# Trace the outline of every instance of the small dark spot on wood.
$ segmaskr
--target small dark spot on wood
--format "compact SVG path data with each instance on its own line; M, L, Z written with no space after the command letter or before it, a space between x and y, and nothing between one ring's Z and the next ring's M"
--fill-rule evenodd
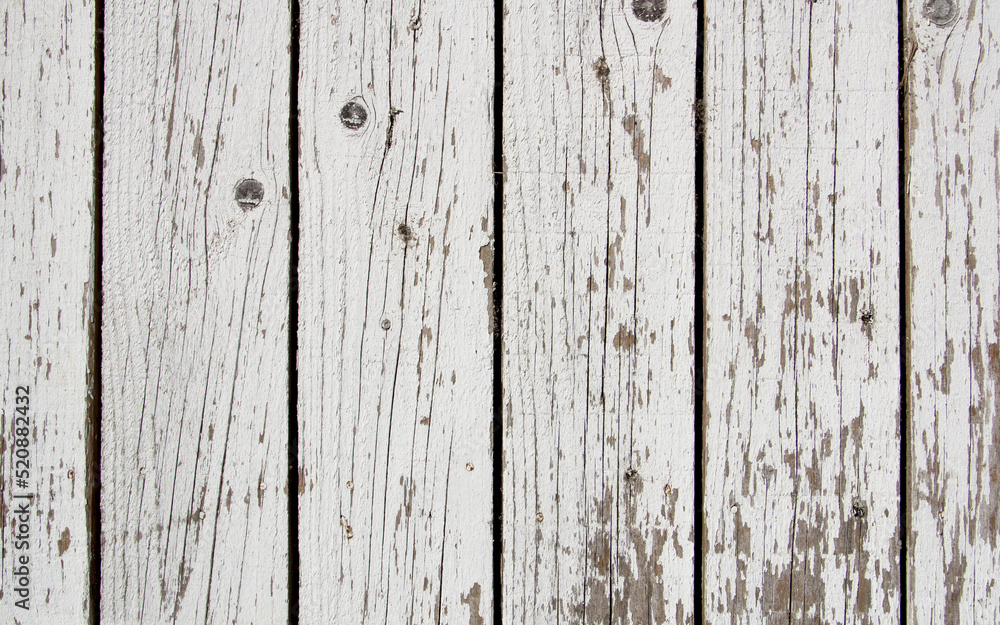
M258 181L254 179L243 179L236 185L234 193L234 198L237 203L244 211L248 211L258 206L262 201L264 194L264 189L262 184Z
M956 0L926 0L923 7L923 15L934 24L943 27L950 25L958 15L958 6Z
M863 325L868 326L872 324L874 320L874 312L871 308L866 310L861 313L861 321Z
M414 234L411 228L405 223L399 223L397 227L397 233L407 246L414 238Z
M633 467L629 467L625 472L624 476L627 481L631 482L639 477L638 471Z
M640 20L646 22L653 22L658 21L664 17L666 5L665 0L632 0L632 9L635 16Z
M340 118L344 126L352 130L356 130L362 127L366 123L368 116L367 110L361 102L357 100L351 100L344 105L340 112Z
M593 66L595 74L604 87L607 87L609 83L610 70L605 57L602 56L595 62Z
M867 509L864 503L859 500L855 500L852 505L852 516L857 519L863 519L867 517Z

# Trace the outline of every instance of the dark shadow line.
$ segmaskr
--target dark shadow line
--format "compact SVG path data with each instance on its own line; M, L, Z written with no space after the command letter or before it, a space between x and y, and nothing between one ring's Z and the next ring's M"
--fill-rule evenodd
M907 58L904 50L906 42L905 31L905 0L898 0L898 54L897 61L899 78L898 99L898 147L899 151L898 172L899 232L899 340L900 396L899 428L900 436L899 484L898 488L899 506L900 544L899 562L900 624L906 625L908 616L908 590L907 586L908 548L908 534L909 524L907 503L909 498L907 444L909 433L908 421L909 417L908 346L909 337L908 328L908 291L907 268L909 264L906 191L906 165L909 159L908 144L906 138L906 84Z
M705 452L704 430L706 425L704 412L705 350L705 277L704 254L705 218L705 148L704 144L705 126L705 27L706 13L705 0L697 0L697 18L694 121L695 128L694 155L695 214L694 269L694 338L694 529L695 556L694 561L694 594L693 619L696 624L704 623L704 598L703 562L705 557L704 538L704 486Z
M290 625L297 625L299 621L300 573L299 542L299 503L298 406L297 361L298 333L298 302L299 228L300 200L298 174L299 168L299 121L298 114L300 39L300 0L290 0L290 52L289 85L289 202L290 217L288 356L288 565L288 621Z
M89 618L93 625L101 623L100 601L101 595L101 490L100 486L101 464L102 367L103 277L103 242L104 118L104 61L105 45L104 36L105 16L103 0L95 2L94 66L95 86L93 117L94 130L93 139L94 177L93 184L93 246L92 305L89 333L89 358L87 416L87 456L88 464L87 487L87 516L90 559Z
M493 506L492 536L493 540L493 625L501 625L503 621L502 595L503 553L503 529L502 522L503 500L503 456L504 450L502 424L502 335L503 321L502 312L503 290L503 217L504 195L503 122L503 61L504 41L503 36L504 0L494 0L494 81L493 104L493 172L494 190L493 213L493 240L494 244L492 269L493 281L492 306L490 327L493 334L493 404L492 434Z

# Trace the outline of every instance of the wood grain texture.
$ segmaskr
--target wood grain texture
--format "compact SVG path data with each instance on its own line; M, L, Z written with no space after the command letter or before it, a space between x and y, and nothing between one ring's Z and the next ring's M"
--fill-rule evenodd
M1000 413L1000 223L997 216L1000 193L1000 7L979 1L938 0L931 2L908 1L906 56L913 55L907 78L906 116L908 157L906 176L909 272L908 307L908 363L910 432L909 453L910 577L908 582L910 622L925 623L994 622L1000 602L1000 546Z
M485 623L492 615L492 392L492 174L493 10L490 3L456 4L442 0L343 2L303 1L301 6L300 135L301 222L300 227L298 368L300 493L300 623Z
M685 623L693 621L694 369L694 88L696 16L694 4L632 1L535 3L513 0L504 3L504 144L503 459L504 623Z
M288 157L289 11L287 4L253 1L175 2L106 3L106 143L104 181L102 528L101 618L104 623L220 622L277 624L288 618L287 518L289 183ZM241 180L258 180L262 197Z
M89 602L88 461L89 438L87 420L91 389L90 336L93 317L94 226L93 141L94 69L94 3L69 0L44 4L24 1L7 2L1 11L4 26L0 74L0 265L5 273L4 289L0 289L0 362L4 363L0 438L2 499L0 506L0 623L87 623ZM27 603L17 604L26 598L12 573L26 563L29 574ZM17 386L28 386L28 402L18 402ZM17 412L16 407L27 407L27 414Z
M803 2L755 1L738 6L714 0L707 3L705 78L706 342L705 615L712 622L897 622L899 618L899 416L900 412L897 43L897 5L852 0Z

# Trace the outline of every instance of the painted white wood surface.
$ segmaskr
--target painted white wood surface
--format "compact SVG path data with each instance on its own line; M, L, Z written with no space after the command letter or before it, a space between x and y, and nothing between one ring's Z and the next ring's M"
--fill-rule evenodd
M442 0L339 2L303 1L301 6L299 328L298 334L300 615L300 623L487 622L492 615L492 340L490 315L492 282L492 177L493 9L491 3L458 4Z
M907 57L913 49L907 80L906 116L908 157L906 174L909 274L908 292L909 328L908 363L910 431L909 453L910 575L908 583L910 623L995 622L1000 601L1000 546L1000 414L1000 225L997 206L1000 195L1000 8L978 0L907 2Z
M899 379L897 5L856 0L801 2L759 0L741 5L707 1L705 78L706 292L706 429L704 585L706 619L736 622L895 622L899 620Z
M101 622L106 623L280 623L288 617L287 509L289 186L288 130L290 11L286 3L244 1L134 3L115 0L106 4L103 365ZM263 197L248 191L246 179L258 180Z
M90 613L88 511L88 418L92 370L89 338L93 316L94 104L94 3L68 0L45 4L26 1L8 2L2 10L4 29L0 74L0 262L5 274L0 296L0 362L4 362L0 475L1 492L0 623L86 623ZM15 590L15 570L23 565L26 556L29 576L27 610L17 606L26 597ZM18 402L18 386L28 386L27 402ZM23 523L27 529L26 549L21 547Z
M503 618L505 623L609 622L626 623L690 622L693 614L694 352L694 87L697 13L692 2L542 2L507 1L504 28L504 245L503 360Z

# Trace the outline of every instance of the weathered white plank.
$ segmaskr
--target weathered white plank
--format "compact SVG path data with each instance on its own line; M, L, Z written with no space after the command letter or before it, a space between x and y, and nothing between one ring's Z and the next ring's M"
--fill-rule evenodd
M622 623L691 622L693 614L694 387L694 80L697 27L695 5L655 0L600 2L533 2L507 1L504 34L504 257L503 348L504 504L503 617L505 623L609 622Z
M25 1L7 2L3 10L3 50L0 66L0 262L6 283L0 293L0 362L5 362L2 395L0 541L0 623L85 623L89 616L90 562L88 464L89 433L87 419L93 371L90 356L93 309L94 234L93 213L94 3L67 0L45 4Z
M1000 225L997 206L1000 195L1000 7L976 0L908 1L906 55L913 57L906 80L907 169L906 176L909 271L908 299L909 321L908 369L911 434L908 447L910 536L908 593L910 623L995 622L1000 595L996 580L1000 577L1000 413Z
M492 339L491 334L493 11L491 3L459 4L442 0L375 0L365 3L305 1L301 5L300 138L301 221L300 226L298 371L300 476L300 623L485 622L492 614L492 467L490 443L492 412Z
M706 342L705 619L738 622L895 622L899 620L899 391L897 5L857 0L794 2L759 0L740 5L714 0L707 3L705 78Z
M211 622L278 623L288 617L287 508L289 185L288 157L289 9L285 3L225 0L214 2L161 0L158 4L115 1L106 3L105 171L104 178L102 540L101 617L107 623Z

